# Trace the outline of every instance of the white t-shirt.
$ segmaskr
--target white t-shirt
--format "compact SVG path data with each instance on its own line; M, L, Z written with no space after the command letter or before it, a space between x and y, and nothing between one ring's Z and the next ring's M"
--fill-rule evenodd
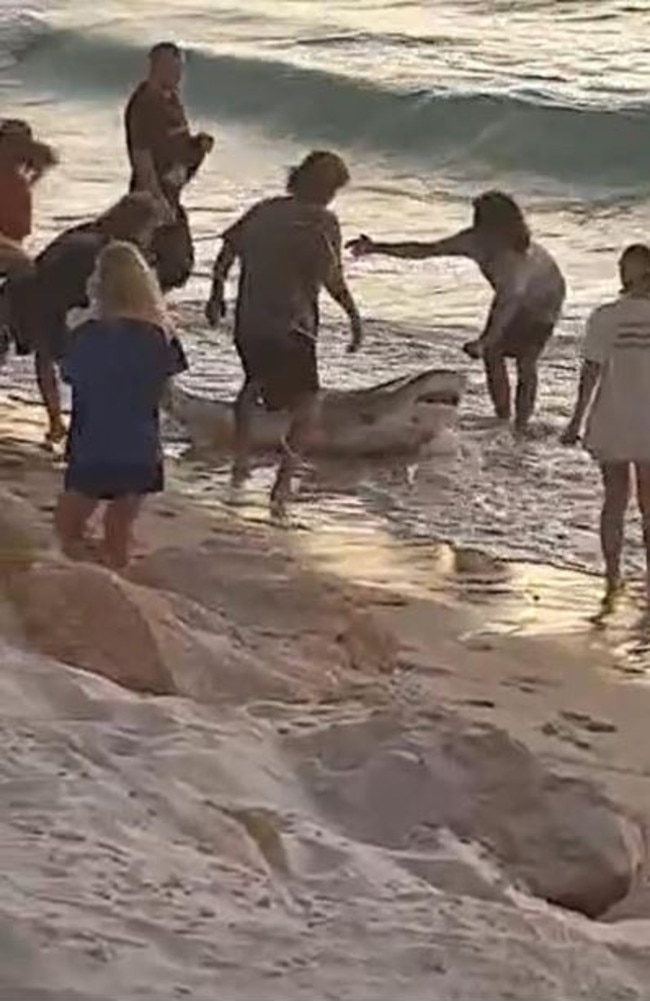
M604 461L625 461L650 462L650 297L640 297L623 294L620 298L595 310L589 318L583 349L584 359L601 365L601 378L587 423L586 445L593 454Z
M474 229L468 229L437 243L437 253L441 256L462 256L474 260L493 289L495 294L490 313L489 328L491 337L500 338L508 326L517 315L523 313L530 319L554 326L560 315L566 293L566 284L559 266L551 254L541 245L533 241L524 253L507 250L497 253L489 253L482 245Z

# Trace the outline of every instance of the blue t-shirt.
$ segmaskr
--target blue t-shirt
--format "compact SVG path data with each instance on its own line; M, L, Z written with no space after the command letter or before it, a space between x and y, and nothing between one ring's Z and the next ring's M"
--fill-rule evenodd
M130 319L107 320L89 320L78 328L62 366L63 377L72 387L72 416L68 442L68 458L71 463L152 466L161 460L159 406L167 379L188 367L178 340L169 340L163 330L147 322Z

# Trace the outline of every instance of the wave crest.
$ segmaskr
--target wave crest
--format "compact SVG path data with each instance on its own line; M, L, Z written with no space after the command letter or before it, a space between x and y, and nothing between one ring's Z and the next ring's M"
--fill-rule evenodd
M188 100L199 112L261 124L277 133L306 141L319 140L336 144L425 159L430 166L483 176L498 173L530 173L572 183L637 187L648 184L647 163L650 157L650 107L646 103L615 108L553 104L540 96L520 94L461 93L450 91L396 91L344 75L299 67L285 62L192 50L188 54ZM80 98L106 92L124 94L130 79L137 80L146 51L116 39L70 31L53 31L46 37L36 38L25 56L25 72L72 90Z

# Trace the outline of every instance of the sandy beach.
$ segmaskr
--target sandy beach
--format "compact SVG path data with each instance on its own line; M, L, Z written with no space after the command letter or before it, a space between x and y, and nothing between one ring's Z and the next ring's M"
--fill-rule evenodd
M539 566L504 565L477 552L428 543L396 543L380 523L286 531L268 525L254 496L243 509L187 500L182 464L169 470L176 487L150 507L139 529L139 556L124 579L93 565L70 564L57 555L49 526L61 470L37 447L42 419L39 409L7 396L0 407L2 602L0 837L4 856L0 918L0 997L31 999L215 998L484 999L646 998L649 976L650 903L646 833L650 779L648 658L634 593L607 627L590 623L600 595L598 579Z

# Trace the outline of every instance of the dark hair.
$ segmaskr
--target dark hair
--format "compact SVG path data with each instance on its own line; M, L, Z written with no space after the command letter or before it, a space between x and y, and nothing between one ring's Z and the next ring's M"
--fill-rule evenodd
M5 139L18 138L25 140L29 140L33 139L33 132L31 127L25 120L21 119L8 118L0 120L0 141Z
M58 156L52 147L45 143L35 140L31 126L26 121L19 119L8 118L0 121L0 148L4 148L16 167L21 166L32 172L35 177L39 177L45 172L58 163Z
M512 197L500 191L492 190L482 194L473 201L474 214L473 227L491 243L503 248L523 252L527 251L531 241L530 231L521 209Z
M304 201L320 204L326 204L333 198L337 191L349 182L350 176L347 166L339 155L328 151L311 151L301 163L290 170L287 185L289 193Z
M650 290L650 246L640 243L636 243L628 246L623 252L619 261L619 266L622 281L623 291L630 291L632 287L640 281L645 282ZM626 280L625 271L625 266L633 263L638 264L639 270L634 281Z
M159 207L155 197L148 192L141 191L130 193L124 196L107 210L97 219L97 223L104 232L116 239L127 240L136 237L141 229L159 218Z
M149 51L149 57L150 61L154 62L160 57L166 55L170 55L178 59L182 59L182 51L179 45L170 41L164 41L155 44Z

